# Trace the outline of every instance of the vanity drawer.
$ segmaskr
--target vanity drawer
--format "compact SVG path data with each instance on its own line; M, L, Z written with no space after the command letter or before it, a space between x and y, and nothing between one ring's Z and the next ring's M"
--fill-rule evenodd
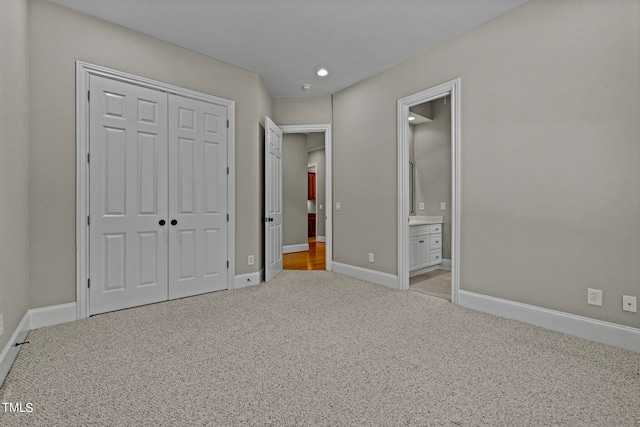
M442 263L442 253L441 249L435 249L437 250L432 250L430 254L430 264L433 265Z
M433 224L429 226L430 228L429 232L431 233L429 234L440 233L442 232L442 224Z
M437 234L435 235L431 235L430 238L430 249L440 249L442 246L442 236L441 234Z
M429 234L430 230L430 225L418 225L414 226L410 226L410 236L415 236L425 234Z

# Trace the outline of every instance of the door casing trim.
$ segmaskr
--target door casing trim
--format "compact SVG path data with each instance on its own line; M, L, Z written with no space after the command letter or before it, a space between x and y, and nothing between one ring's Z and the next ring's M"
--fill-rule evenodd
M430 101L446 96L450 96L451 104L451 168L452 190L452 240L451 269L452 273L451 300L452 304L458 304L460 285L460 248L461 196L460 192L461 174L461 114L461 78L452 80L397 100L397 155L398 213L397 217L398 255L398 289L403 290L409 290L409 178L408 174L409 156L409 108Z
M89 122L89 80L92 75L99 76L164 92L223 106L227 108L229 124L227 140L228 145L227 156L227 166L229 170L227 185L227 202L229 215L227 253L229 260L227 283L228 289L234 289L235 269L235 101L184 88L166 83L81 61L76 61L76 288L76 312L78 320L87 318L89 311L89 294L88 290L89 268L89 232L87 223L89 208L89 170L88 166Z

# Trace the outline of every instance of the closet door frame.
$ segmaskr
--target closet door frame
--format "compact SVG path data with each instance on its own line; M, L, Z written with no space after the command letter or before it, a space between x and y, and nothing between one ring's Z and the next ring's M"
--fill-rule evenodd
M90 99L89 88L90 77L94 75L190 98L222 106L227 109L229 123L227 139L227 166L229 170L227 185L227 203L229 216L228 227L227 254L229 265L227 281L228 289L234 289L235 267L235 101L180 87L82 61L76 61L76 283L77 287L76 300L77 320L88 318L89 314L89 226L88 222L89 204L89 112Z

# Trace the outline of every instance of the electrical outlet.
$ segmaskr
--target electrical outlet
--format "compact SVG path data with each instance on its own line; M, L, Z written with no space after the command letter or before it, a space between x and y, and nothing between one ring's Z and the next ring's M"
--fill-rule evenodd
M248 265L254 265L254 255L249 255L248 258Z
M441 202L440 205L440 210L442 211L446 211L446 202Z
M424 203L419 203L419 210L423 211L424 209Z
M601 290L588 288L587 303L591 305L602 306L602 292Z
M372 263L374 262L374 255L373 253L369 253L368 256L369 262Z
M633 312L636 313L637 311L637 298L634 296L629 296L623 295L623 311Z
M3 314L0 314L0 336L4 335L3 334Z
M321 210L323 210L323 206L321 203L319 206L320 211Z
M340 202L336 202L336 211L340 211L341 210L341 206Z

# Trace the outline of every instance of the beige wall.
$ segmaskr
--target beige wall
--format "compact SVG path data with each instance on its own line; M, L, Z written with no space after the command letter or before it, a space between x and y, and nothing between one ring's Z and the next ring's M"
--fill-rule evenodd
M260 164L259 117L270 112L270 100L257 75L241 69L42 0L31 0L30 5L31 102L30 205L30 271L31 275L30 302L32 308L76 301L75 263L75 60L81 60L215 95L236 101L236 244L237 274L260 270L260 265L246 266L247 254L261 254L260 238L261 222L259 208L260 191L258 173Z
M273 98L273 119L276 124L281 125L316 124L332 124L332 100L331 96L326 96L322 97L292 98Z
M308 240L307 186L307 134L284 134L283 139L283 246L306 244Z
M28 157L29 153L28 110L29 83L28 28L28 9L26 0L3 0L0 5L0 222L3 226L3 234L0 240L0 314L3 314L3 333L0 337L0 353L28 308L28 245L29 237L28 214L29 209L28 188Z
M427 52L334 95L334 198L342 203L342 210L334 214L334 260L396 275L397 246L396 219L396 99L458 77L462 80L461 285L463 289L639 328L640 315L622 312L621 295L640 295L640 137L640 3L636 0L570 0L556 1L534 0ZM604 307L586 305L587 286L604 290ZM367 251L376 253L376 264L367 263Z
M444 104L444 97L424 104L433 111L429 116L433 121L413 126L413 148L415 167L415 215L424 216L443 216L442 239L442 259L451 259L451 102ZM446 211L440 211L440 202L446 202ZM424 211L419 211L420 202L424 203Z

